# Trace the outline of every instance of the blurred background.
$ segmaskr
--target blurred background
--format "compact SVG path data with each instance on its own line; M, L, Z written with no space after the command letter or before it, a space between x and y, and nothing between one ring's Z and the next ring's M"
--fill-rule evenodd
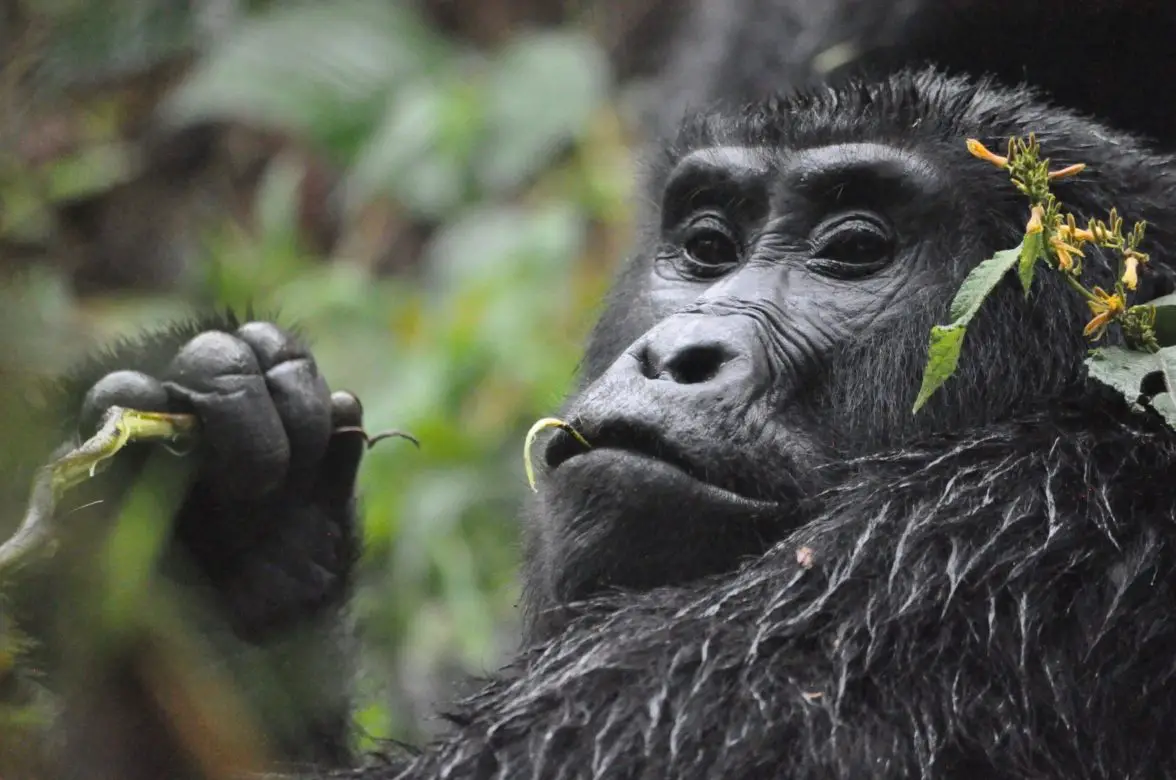
M369 738L419 739L437 726L430 715L463 675L495 669L515 646L519 534L514 515L526 488L521 461L523 433L536 418L552 412L573 380L578 353L613 269L627 248L637 122L650 71L676 18L679 0L331 0L0 0L0 382L10 389L56 375L105 340L213 306L246 306L302 323L333 389L351 389L364 401L368 429L402 428L421 439L421 450L389 441L370 452L361 474L367 544L355 616L363 644L360 723ZM20 421L9 416L0 468L22 457L14 443ZM0 654L0 682L18 663L14 630Z

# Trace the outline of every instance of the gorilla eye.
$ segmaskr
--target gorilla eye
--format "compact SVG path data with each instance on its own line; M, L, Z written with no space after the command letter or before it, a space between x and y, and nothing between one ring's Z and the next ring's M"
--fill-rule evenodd
M682 245L684 259L691 274L702 277L713 277L723 274L739 263L741 248L730 228L721 219L711 216L698 219L688 226Z
M855 214L838 218L817 228L812 241L812 257L805 265L811 269L826 276L841 279L853 279L862 278L880 270L890 263L893 257L894 241L891 232L885 223L872 215Z

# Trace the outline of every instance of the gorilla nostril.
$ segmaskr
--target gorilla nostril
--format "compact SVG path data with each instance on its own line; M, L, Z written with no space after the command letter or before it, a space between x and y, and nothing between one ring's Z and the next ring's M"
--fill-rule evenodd
M713 380L718 374L723 365L730 360L730 353L720 345L692 345L681 349L669 357L661 366L657 376L681 384L700 384Z

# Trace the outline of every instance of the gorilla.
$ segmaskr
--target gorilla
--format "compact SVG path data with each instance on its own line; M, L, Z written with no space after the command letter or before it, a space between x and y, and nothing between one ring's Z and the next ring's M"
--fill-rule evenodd
M1115 109L1092 119L1015 83L866 58L862 70L810 88L772 57L786 46L770 27L756 30L757 49L726 28L698 56L721 50L714 73L748 62L778 68L750 75L782 87L756 95L750 76L717 102L711 80L699 80L695 111L647 159L643 226L588 343L579 384L560 412L592 445L557 432L544 449L540 491L525 509L524 638L517 659L444 710L449 730L425 747L395 749L374 765L350 769L346 603L360 548L354 480L363 453L358 402L329 388L302 339L276 323L214 316L124 343L75 373L62 400L84 434L109 405L196 413L201 424L195 480L178 502L165 574L209 599L202 621L231 671L247 684L259 668L288 695L263 713L270 746L295 772L385 778L1147 778L1176 776L1176 753L1163 745L1176 728L1176 517L1176 433L1085 377L1084 305L1052 274L1040 274L1028 298L1008 279L974 322L958 373L917 416L912 412L932 324L945 321L949 301L971 267L1020 240L1028 213L1023 196L963 146L970 136L998 149L1008 137L1035 134L1056 166L1085 161L1086 173L1057 183L1056 194L1081 220L1116 206L1129 223L1146 219L1152 262L1136 300L1167 294L1176 286L1173 159ZM203 766L172 732L132 655L102 662L66 686L61 754L68 777L198 776ZM730 3L774 20L812 10L806 0ZM103 489L123 490L140 461L122 457ZM1086 273L1105 286L1114 273L1110 259L1091 251Z

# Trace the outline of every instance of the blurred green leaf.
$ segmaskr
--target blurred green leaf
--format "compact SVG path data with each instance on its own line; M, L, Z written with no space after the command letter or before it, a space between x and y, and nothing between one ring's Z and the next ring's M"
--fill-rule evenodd
M567 31L553 31L530 35L512 42L494 63L484 87L488 130L477 158L477 177L486 191L497 192L513 188L543 168L562 145L577 138L606 97L610 76L607 58L598 45L586 35Z
M351 160L383 114L393 89L424 73L439 61L445 49L408 7L386 3L342 0L328 4L308 3L279 8L242 26L205 58L169 102L166 113L176 122L230 118L303 133L345 160Z
M459 204L465 196L469 158L481 122L475 96L459 85L422 83L406 88L390 105L383 119L359 154L355 164L350 170L346 187L348 210L353 214L376 194L383 193L394 196L414 213L423 217L441 218Z
M36 185L35 176L31 171L8 172L3 171L3 183L0 187L0 234L10 239L40 242L49 240L55 225L51 208Z
M546 277L565 272L578 254L584 235L583 218L575 209L560 203L547 203L537 208L487 205L473 209L445 226L426 250L425 262L438 284L453 289L484 284L504 275L517 276L523 270Z
M76 154L53 161L46 167L46 197L51 201L59 201L97 194L127 180L133 172L129 149L121 143L110 143L83 148Z
M41 82L57 87L114 78L142 71L189 50L195 41L197 30L191 3L168 0L38 0L34 7L44 18L52 20L53 26L37 75Z
M266 242L279 248L296 252L298 243L299 189L305 175L305 168L297 159L280 156L269 165L263 178L256 198L257 210L256 222L261 235Z

